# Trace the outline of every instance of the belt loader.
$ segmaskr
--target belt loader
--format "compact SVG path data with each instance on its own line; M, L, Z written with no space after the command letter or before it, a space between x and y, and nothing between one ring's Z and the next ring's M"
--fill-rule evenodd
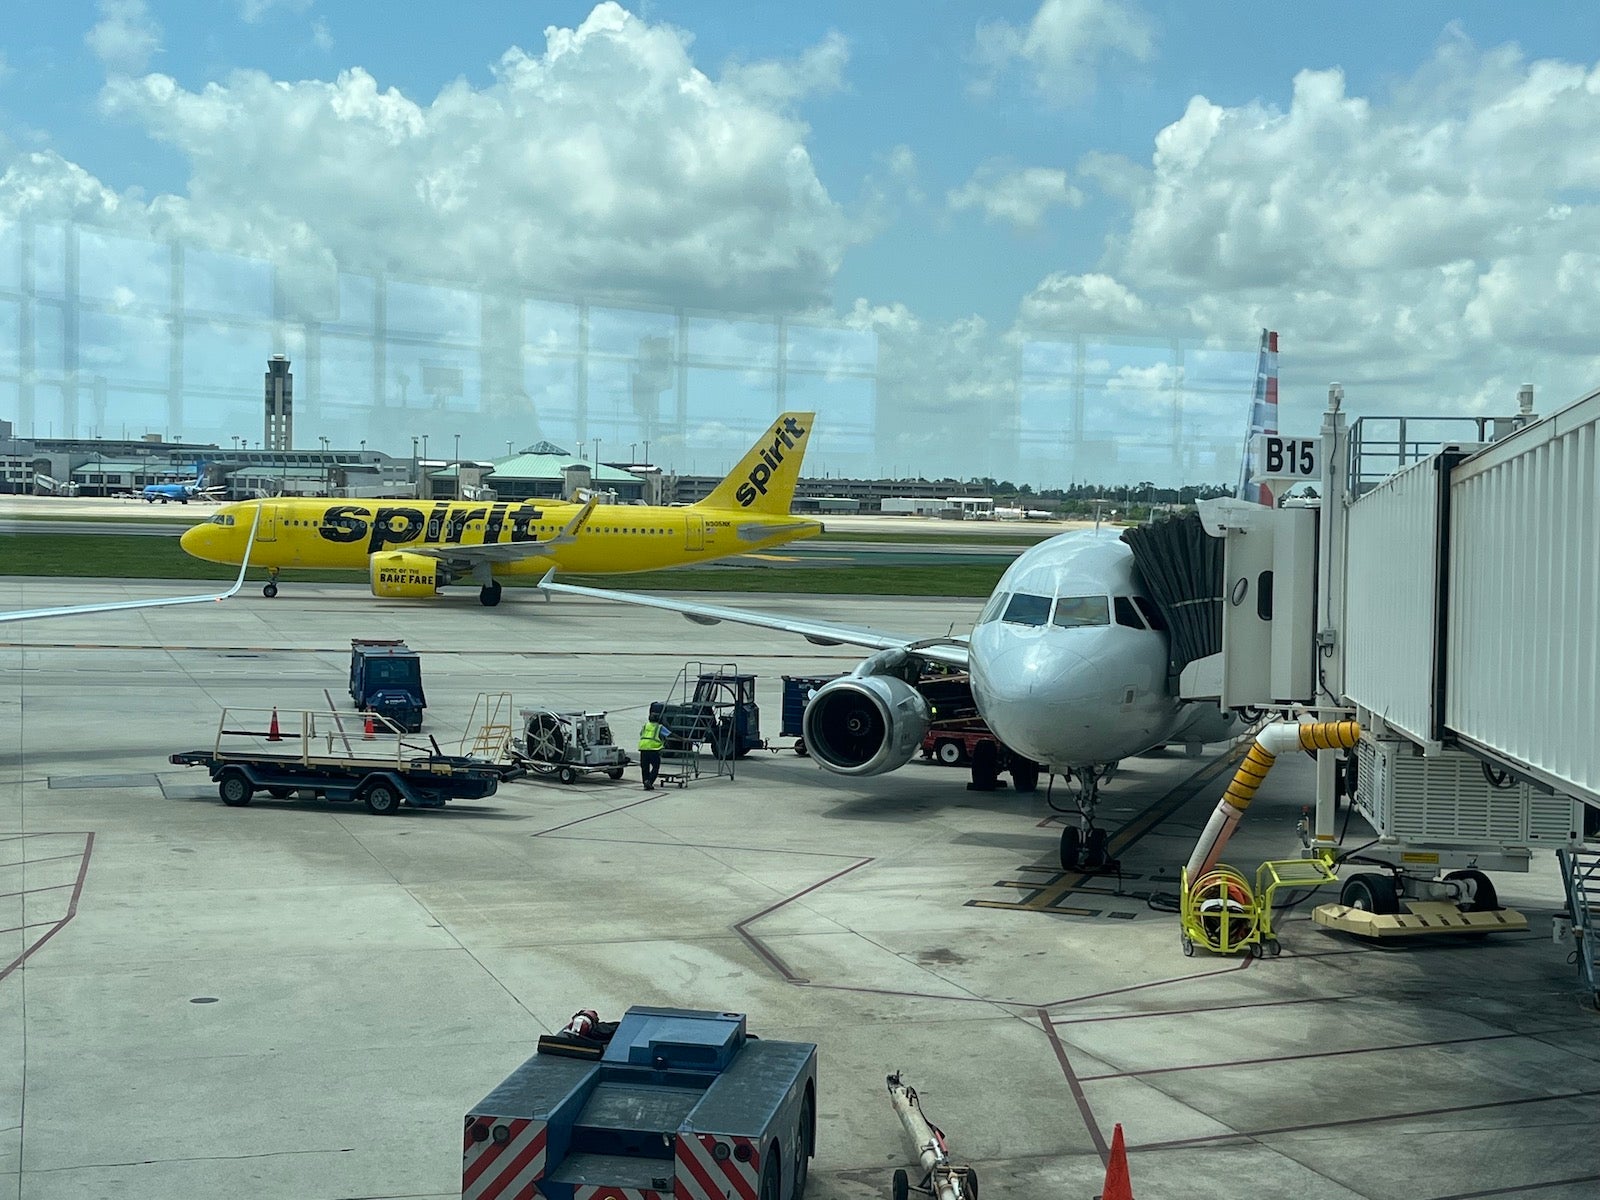
M744 1014L634 1006L605 1041L576 1031L595 1032L593 1013L580 1013L563 1035L541 1038L538 1051L465 1116L462 1200L802 1200L815 1144L817 1049L815 1044L761 1040L747 1033Z

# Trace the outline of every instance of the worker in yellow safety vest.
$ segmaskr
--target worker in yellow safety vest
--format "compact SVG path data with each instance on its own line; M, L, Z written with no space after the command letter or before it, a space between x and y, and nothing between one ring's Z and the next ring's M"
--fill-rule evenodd
M652 703L649 707L648 718L640 730L639 745L641 770L644 790L655 790L655 783L659 772L664 739L672 736L672 731L661 723L662 707L660 703Z

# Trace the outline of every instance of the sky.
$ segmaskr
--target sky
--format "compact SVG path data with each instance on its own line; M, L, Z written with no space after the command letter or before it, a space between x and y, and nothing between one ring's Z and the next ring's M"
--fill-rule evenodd
M1312 432L1333 379L1354 413L1475 414L1513 410L1518 384L1533 381L1544 412L1594 387L1600 307L1600 8L1492 3L1209 3L1204 0L1057 0L728 6L687 0L358 4L332 0L65 0L19 6L0 27L0 414L30 431L150 429L221 441L256 431L262 354L280 348L297 361L301 443L320 435L408 454L412 437L462 435L463 454L489 455L539 438L603 440L607 460L654 437L656 460L683 470L723 467L781 403L820 411L811 468L834 472L1013 477L1046 487L1072 481L1224 482L1235 469L1260 330L1280 332L1282 428ZM70 317L66 262L75 255L85 309ZM97 406L71 389L86 374L102 380ZM180 274L185 330L169 333Z

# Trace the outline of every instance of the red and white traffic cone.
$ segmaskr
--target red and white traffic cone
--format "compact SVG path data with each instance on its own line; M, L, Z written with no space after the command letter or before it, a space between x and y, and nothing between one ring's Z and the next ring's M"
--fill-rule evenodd
M372 740L375 736L374 720L370 713L365 716L363 736L364 740Z
M576 1013L561 1032L581 1037L588 1037L599 1020L597 1012L593 1010L581 1010Z
M272 710L270 722L266 740L270 742L277 742L283 740L280 729L278 713L275 706Z

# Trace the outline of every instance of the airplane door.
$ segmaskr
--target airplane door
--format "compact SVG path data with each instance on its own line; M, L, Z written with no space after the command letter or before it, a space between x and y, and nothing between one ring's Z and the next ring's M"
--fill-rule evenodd
M704 525L703 518L696 514L686 514L686 539L685 548L693 552L704 549Z
M274 542L276 535L276 509L270 506L263 504L260 509L260 518L255 539L259 542Z

